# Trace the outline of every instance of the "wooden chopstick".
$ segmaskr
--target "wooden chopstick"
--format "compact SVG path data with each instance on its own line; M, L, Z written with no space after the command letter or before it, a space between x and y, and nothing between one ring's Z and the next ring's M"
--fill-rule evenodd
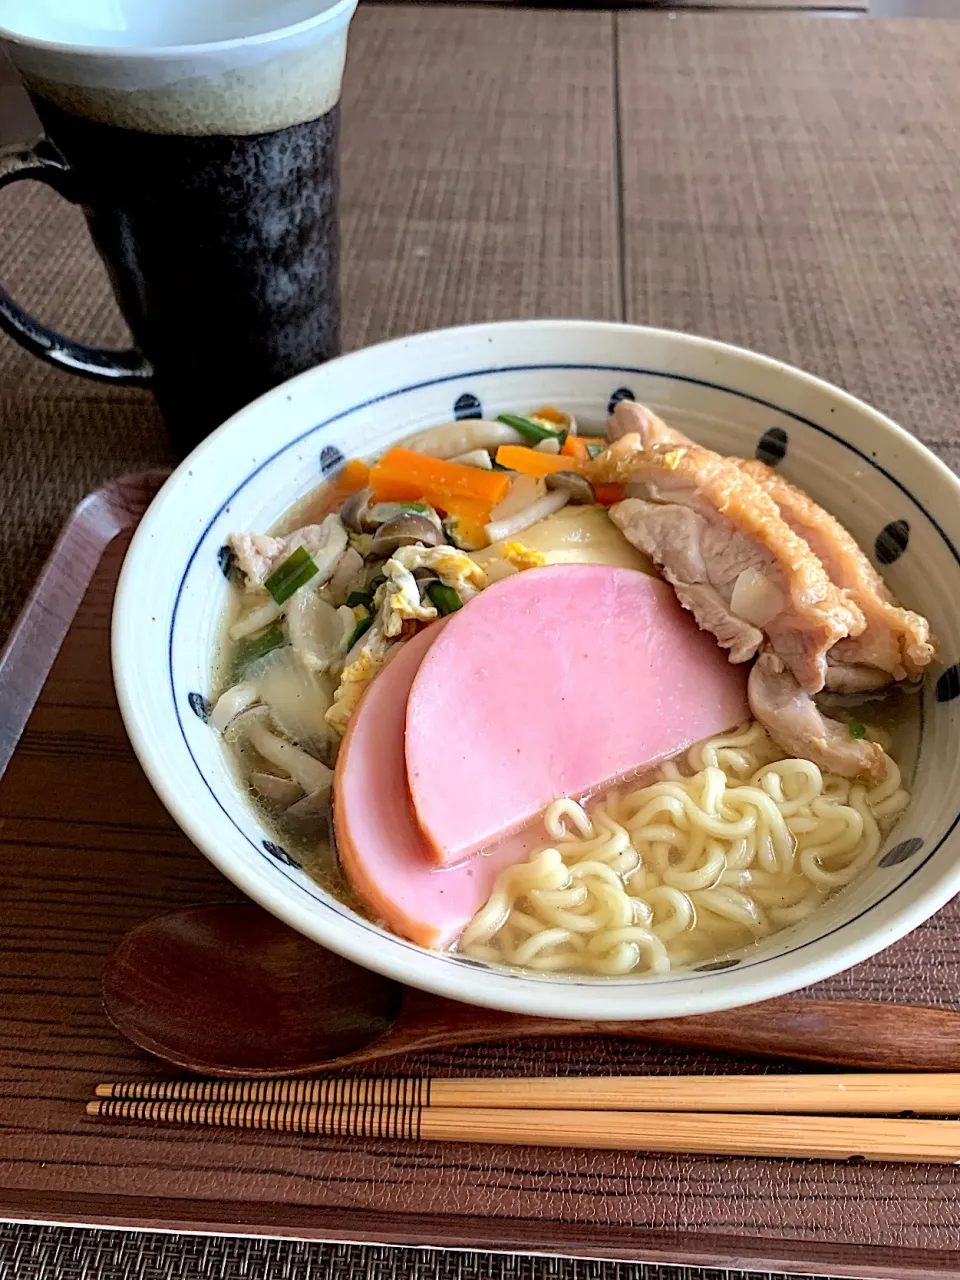
M87 1114L105 1119L307 1133L318 1136L490 1143L647 1152L830 1159L864 1158L882 1161L960 1163L960 1121L883 1119L839 1116L727 1114L707 1113L455 1108L295 1104L97 1099L87 1104Z
M554 1110L732 1112L812 1114L893 1114L909 1111L919 1115L960 1114L960 1073L832 1074L603 1077L592 1078L434 1079L428 1077L275 1079L271 1080L167 1080L106 1083L96 1086L96 1096L104 1099L300 1103L370 1107L425 1106L435 1108L549 1109Z

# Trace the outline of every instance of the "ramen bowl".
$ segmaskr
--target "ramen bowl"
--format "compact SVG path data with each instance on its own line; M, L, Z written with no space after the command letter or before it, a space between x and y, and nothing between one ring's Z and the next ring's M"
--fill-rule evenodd
M130 547L118 587L113 624L113 672L123 717L141 764L166 807L197 847L243 891L300 933L347 958L408 984L459 1000L534 1015L592 1019L662 1018L717 1010L773 997L832 975L876 953L918 926L960 889L960 554L960 482L904 430L863 403L809 375L753 353L683 334L604 323L531 321L466 327L413 336L354 353L302 374L244 408L201 444L166 483L144 518ZM922 686L918 757L904 778L914 798L869 867L803 921L722 959L657 977L553 976L496 968L420 948L355 913L313 881L261 820L233 772L218 736L205 724L228 590L223 549L231 531L264 530L349 458L374 456L398 440L434 423L548 402L574 413L583 425L604 423L611 403L628 396L649 404L673 425L719 451L772 462L843 522L880 567L900 602L927 615L940 642L941 659Z

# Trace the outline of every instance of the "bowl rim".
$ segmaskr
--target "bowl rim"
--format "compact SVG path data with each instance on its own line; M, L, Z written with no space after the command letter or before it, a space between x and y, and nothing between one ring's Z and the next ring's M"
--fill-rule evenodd
M406 360L441 339L476 343L494 331L502 335L514 330L545 333L584 332L666 340L709 354L730 356L762 372L786 377L837 400L894 438L919 466L936 471L960 497L960 481L940 459L903 428L865 402L813 374L748 349L680 331L608 321L529 319L491 322L430 330L380 342L304 371L245 405L202 441L171 474L141 520L126 555L115 594L111 631L113 677L122 718L138 761L165 807L194 845L238 888L295 930L363 966L409 986L480 1006L548 1017L568 1017L574 983L545 982L537 976L517 973L499 994L484 990L484 968L470 964L429 964L439 956L416 946L423 962L412 976L404 967L404 950L371 951L366 931L358 928L359 922L342 916L345 936L330 940L317 912L312 917L283 891L276 891L222 850L178 800L174 782L157 763L132 706L133 663L126 664L122 633L134 586L139 549L147 545L181 479L202 459L219 449L222 441L241 422L257 418L266 404L288 398L292 387L308 384L320 371L402 352ZM648 1019L724 1010L783 995L834 975L878 953L920 925L960 891L960 860L940 871L935 882L895 909L892 918L820 954L817 949L782 974L758 973L751 978L739 967L735 983L709 983L709 993L698 993L695 982L676 992L677 1012L635 1009L645 979L606 980L604 1008L590 1015L596 1021ZM956 822L939 841L955 838ZM960 559L947 533L940 531L956 557ZM703 972L704 980L722 975Z

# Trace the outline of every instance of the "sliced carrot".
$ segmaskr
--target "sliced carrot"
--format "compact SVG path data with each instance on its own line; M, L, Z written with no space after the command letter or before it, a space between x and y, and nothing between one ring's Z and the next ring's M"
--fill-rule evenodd
M449 510L448 500L458 498L466 499L492 508L504 497L509 487L509 478L500 472L488 471L458 463L439 459L400 448L395 448L388 451L371 469L370 482L378 501L403 501L423 498L442 509Z
M594 486L595 495L598 503L607 506L621 501L625 496L624 488L621 484L615 483Z
M541 453L528 447L517 445L501 445L497 452L496 459L499 464L507 469L534 476L542 476L559 471L580 471L582 465L578 460L569 456Z
M370 470L366 463L353 459L346 462L330 483L317 496L304 513L305 523L310 523L333 511L337 511L347 497L367 486Z
M479 549L489 544L489 539L486 534L485 527L492 519L491 507L467 499L457 498L447 498L446 513L456 519L456 529L457 541L467 545L472 549Z
M585 441L582 437L569 435L566 439L560 451L561 456L573 459L581 463L589 462L589 456Z
M447 514L454 515L464 520L473 522L483 525L490 521L492 508L485 503L477 502L467 498L449 497L445 509Z
M605 449L609 442L600 438L569 435L566 439L560 451L561 455L573 458L585 463L591 460L591 457L588 446L598 446Z

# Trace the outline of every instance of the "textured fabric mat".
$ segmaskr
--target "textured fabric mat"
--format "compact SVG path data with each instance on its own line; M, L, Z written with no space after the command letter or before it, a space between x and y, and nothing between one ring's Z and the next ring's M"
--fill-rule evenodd
M652 1266L509 1255L275 1241L58 1228L0 1224L0 1275L23 1280L232 1280L236 1277L269 1280L488 1280L494 1275L499 1280L766 1280L768 1273L708 1270L684 1267Z
M342 284L344 301L343 342L347 349L419 329L468 321L538 315L616 317L618 304L613 131L613 18L605 13L493 12L487 9L370 8L359 11L352 28L343 102ZM86 381L47 367L0 334L0 638L11 624L65 517L83 494L108 478L168 461L162 423L148 394ZM72 336L109 345L122 344L124 332L80 213L43 188L23 183L0 194L0 279L21 304Z
M919 436L953 467L960 465L960 163L960 24L935 20L848 22L799 16L679 15L674 19L632 12L618 16L626 316L631 321L690 330L759 350L820 375L876 406Z

